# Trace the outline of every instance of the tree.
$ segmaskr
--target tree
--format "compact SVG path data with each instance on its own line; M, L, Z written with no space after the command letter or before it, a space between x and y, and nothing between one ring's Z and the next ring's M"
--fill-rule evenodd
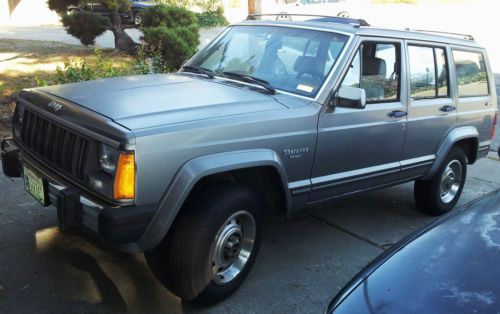
M130 10L130 4L129 0L94 0L103 5L111 14L109 18L100 15L92 12L81 12L77 10L70 11L70 9L84 4L89 1L83 0L48 0L48 4L50 9L57 12L62 18L62 22L68 33L77 38L85 45L91 45L95 43L96 37L109 30L114 34L115 49L132 54L135 50L136 44L125 31L124 29L134 27L122 24L121 18L119 12L125 10Z
M251 14L261 14L261 0L248 0L248 13Z

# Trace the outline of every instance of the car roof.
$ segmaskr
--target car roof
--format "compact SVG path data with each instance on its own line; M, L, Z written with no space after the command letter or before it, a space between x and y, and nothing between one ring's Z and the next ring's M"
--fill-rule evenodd
M482 49L472 38L472 36L459 34L447 33L440 34L439 32L410 30L403 30L384 28L369 26L360 26L363 24L343 23L334 23L318 19L314 20L299 21L281 20L247 20L232 25L270 25L290 27L301 28L306 28L327 31L335 31L345 33L351 35L381 37L387 37L399 39L420 40L424 41L457 45ZM346 19L347 23L354 19Z

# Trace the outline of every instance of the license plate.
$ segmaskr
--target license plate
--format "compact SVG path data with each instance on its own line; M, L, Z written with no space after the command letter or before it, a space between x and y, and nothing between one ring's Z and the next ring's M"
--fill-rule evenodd
M28 192L44 206L47 206L46 199L47 199L46 194L46 187L42 178L34 171L25 165L23 164L25 189Z

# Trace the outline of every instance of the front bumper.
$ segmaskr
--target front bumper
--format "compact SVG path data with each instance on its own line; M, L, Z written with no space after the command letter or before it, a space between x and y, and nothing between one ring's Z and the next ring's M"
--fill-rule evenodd
M104 242L122 251L130 251L129 247L139 240L150 223L156 211L156 206L112 206L101 201L78 188L62 178L27 154L21 151L12 139L8 139L1 142L1 153L3 172L7 177L23 177L23 164L27 165L38 173L46 183L48 203L57 208L57 218L61 229L67 229L77 227L82 227L89 232Z

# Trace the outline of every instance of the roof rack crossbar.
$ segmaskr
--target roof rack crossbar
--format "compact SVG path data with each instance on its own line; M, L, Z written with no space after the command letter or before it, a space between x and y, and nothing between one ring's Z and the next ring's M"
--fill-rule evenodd
M460 37L467 40L473 41L475 40L473 36L469 34L465 34L452 32L440 31L429 30L413 29L406 28L407 31L414 31L428 33L435 34L450 35Z
M352 25L356 27L365 26L371 26L363 19L357 19L349 18L334 16L323 15L305 14L296 14L284 12L278 13L256 14L249 14L245 20L256 20L261 17L272 17L274 16L276 20L287 20L292 21L292 17L296 16L297 17L310 17L315 19L310 21L326 22L335 23L348 24Z

